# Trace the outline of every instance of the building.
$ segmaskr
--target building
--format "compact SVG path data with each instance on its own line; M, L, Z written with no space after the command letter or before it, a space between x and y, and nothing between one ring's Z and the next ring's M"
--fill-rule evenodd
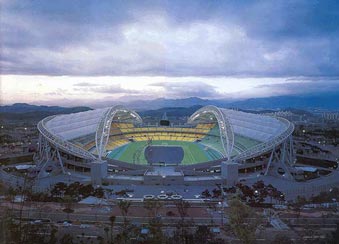
M55 173L81 176L95 184L107 183L112 184L132 183L137 184L176 184L201 185L222 183L227 184L229 173L221 172L225 170L232 171L237 170L242 174L264 169L266 174L273 174L279 177L293 178L293 169L294 157L292 145L292 133L294 129L294 125L285 119L208 106L203 107L190 116L186 124L178 126L169 123L165 125L156 125L144 124L141 117L135 112L122 106L116 106L72 114L51 116L44 119L38 123L39 137L39 148L35 158L39 172L37 178L48 177L51 171ZM222 163L232 165L232 167L221 167ZM237 180L232 177L232 183Z

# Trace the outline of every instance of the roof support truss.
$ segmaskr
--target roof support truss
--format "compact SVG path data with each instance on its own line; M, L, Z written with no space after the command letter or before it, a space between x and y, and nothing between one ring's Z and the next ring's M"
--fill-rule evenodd
M188 123L192 123L196 120L203 114L210 113L214 115L217 120L219 128L221 142L224 150L223 156L228 159L230 159L234 145L234 135L232 127L228 119L226 114L220 109L214 106L205 106L197 111L188 119Z
M130 113L133 118L138 122L141 123L142 121L141 117L135 112L131 110L127 109L122 106L118 105L111 108L105 113L103 115L98 125L95 138L96 143L96 147L98 155L98 159L101 160L102 156L105 154L106 150L106 146L108 142L110 131L111 124L115 115L119 112L125 112Z

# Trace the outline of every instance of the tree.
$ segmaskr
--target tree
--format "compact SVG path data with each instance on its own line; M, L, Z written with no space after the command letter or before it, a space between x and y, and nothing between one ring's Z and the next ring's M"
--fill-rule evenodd
M104 227L104 229L106 236L107 244L109 239L108 236L109 228L108 227ZM110 241L111 243L112 241L112 237Z
M149 222L150 227L151 239L150 237L147 241L147 243L153 244L152 243L156 244L159 243L164 243L165 237L163 234L162 230L162 226L163 226L161 218L152 218Z
M131 203L128 201L124 200L120 200L118 203L118 206L123 216L124 221L123 226L123 231L117 235L117 239L121 241L123 244L127 239L129 234L128 231L129 224L128 226L127 216Z
M195 243L194 240L194 234L189 230L192 230L188 227L192 227L193 223L189 221L188 221L184 224L180 223L177 227L173 234L173 238L171 238L172 240L168 243L173 243L188 244Z
M69 185L68 186L66 189L65 194L68 195L72 196L72 198L75 198L79 196L80 188L83 186L79 183L81 182L74 182Z
M48 229L44 226L40 224L25 224L23 227L23 238L21 243L30 244L40 243L44 243L48 241L44 239L47 234L48 232Z
M238 186L241 192L241 193L240 197L243 201L252 202L254 201L253 197L254 199L254 189L253 189L250 187L249 186L240 184L239 186Z
M99 187L100 188L95 189L93 194L94 194L95 197L99 198L103 198L104 196L104 192L103 188Z
M24 172L24 178L23 187L19 186L19 190L21 197L20 209L19 218L19 231L20 241L22 241L28 233L28 232L23 231L22 218L24 206L26 201L26 197L29 192L32 192L32 179L29 179L26 172L25 174Z
M116 218L116 216L112 215L109 217L111 229L111 233L109 234L111 234L110 239L111 243L113 243L113 239L114 235L113 236L114 232L113 233L114 229L114 225Z
M56 244L57 242L57 237L56 235L58 231L56 227L52 227L49 241L47 242L50 244Z
M253 243L255 240L255 232L261 221L259 217L250 207L243 203L238 199L233 199L229 201L230 210L229 221L232 229L237 236L242 242L246 244Z
M268 194L268 190L264 183L264 181L260 180L258 181L252 185L253 190L254 194L254 199L255 203L259 203L259 204L263 203Z
M60 240L60 244L73 244L74 242L73 243L73 239L72 235L68 234L65 234Z
M163 203L157 200L147 200L145 201L144 202L144 207L147 211L148 209L148 214L151 218L149 222L151 237L151 239L148 235L147 243L163 243L164 237L161 227L162 227L162 223L161 216L157 215L160 209L163 205Z
M307 202L306 198L302 196L297 196L297 198L294 205L295 207L296 212L297 210L297 222L299 222L299 219L301 211L302 206L306 204Z
M128 201L124 200L121 200L118 202L118 206L123 216L125 224L127 221L127 216L131 203Z
M209 242L213 237L213 232L212 234L208 226L198 226L198 227L194 235L194 243L199 244L204 244Z
M7 195L9 200L13 203L15 197L17 193L17 192L14 188L10 186L7 191Z
M14 188L10 186L8 189L7 193L7 197L6 197L11 203L11 208L13 212L14 204L14 200L17 193L16 189L14 189Z
M339 237L339 223L337 223L336 226L336 230L332 232L332 234L328 239L328 243L333 244L334 244L338 243Z
M74 212L73 207L73 200L71 196L67 195L64 198L65 204L65 208L63 210L66 214L67 212L67 218L69 221L70 216L71 215L69 214Z
M212 196L209 191L210 190L206 189L200 194L205 198L208 198Z
M190 206L189 201L179 200L175 202L176 206L176 207L181 218L181 220L178 225L179 231L180 242L183 243L187 243L187 241L189 238L189 234L188 234L186 226L190 225L185 221L185 217L188 216L187 211L188 213L188 209Z
M275 196L277 191L278 191L277 188L276 189L273 185L269 184L266 186L267 194L270 198L270 202L272 205L272 200L274 196Z
M104 244L105 242L104 243L104 238L102 236L98 236L97 239L99 243L100 244Z
M83 196L83 197L87 197L93 194L94 194L94 187L90 184L82 186L79 190L79 194Z
M59 182L55 184L51 191L52 198L53 197L61 197L65 192L67 188L67 184L66 184L63 182Z
M11 218L7 218L6 221L5 225L7 232L5 235L5 243L20 243L21 241L21 237L19 229L19 225L15 223L14 222Z
M179 214L182 219L183 222L184 219L187 215L187 210L189 209L190 205L188 201L180 200L181 201L176 201L176 203L175 204Z
M159 210L163 205L160 201L154 200L147 200L145 201L144 202L144 208L148 210L149 212L149 216L152 217L156 217L158 214Z
M273 243L285 244L289 244L293 243L291 239L291 238L288 237L284 234L278 233L275 237L273 241Z

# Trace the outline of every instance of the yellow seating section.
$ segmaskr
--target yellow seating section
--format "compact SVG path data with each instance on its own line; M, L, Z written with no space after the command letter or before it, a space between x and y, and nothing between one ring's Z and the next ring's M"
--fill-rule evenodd
M117 134L121 131L122 133L141 132L170 132L178 132L197 133L201 133L205 134L209 132L210 129L214 127L214 123L199 124L194 128L186 128L166 127L136 127L131 123L113 123L111 130L111 135Z
M130 139L134 139L132 140L137 141L156 140L168 140L187 141L194 141L201 138L204 135L193 133L171 132L155 132L149 133L146 132L142 133L129 133L124 135ZM115 139L115 135L110 137L114 140Z
M96 143L94 142L96 141L93 141L89 143L83 146L83 147L85 150L89 150L94 147Z
M199 124L195 127L198 129L212 129L213 128L215 124L213 123L206 123L202 124Z
M111 150L118 147L128 143L132 139L135 141L160 140L165 140L182 141L193 142L199 139L201 139L214 127L214 123L199 124L194 128L187 128L165 127L136 127L131 123L112 123L110 131L110 136L109 141L106 147L107 150Z
M115 140L110 139L106 147L107 150L111 150L113 149L121 146L128 143L128 140L125 139Z

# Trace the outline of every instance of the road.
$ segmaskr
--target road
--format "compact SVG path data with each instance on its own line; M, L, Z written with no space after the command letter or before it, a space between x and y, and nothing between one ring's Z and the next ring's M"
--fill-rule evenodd
M106 213L89 214L81 213L75 213L69 214L62 212L48 212L32 209L28 210L22 210L22 217L34 219L49 219L53 222L63 221L68 219L74 222L89 223L93 223L110 224L109 219L110 215ZM208 225L210 224L215 225L221 224L221 216L205 217L185 217L185 220L192 220L197 224ZM127 216L126 219L134 224L141 225L150 223L148 221L155 217L148 217L144 216L140 217L132 216ZM162 216L161 219L164 225L171 226L176 226L181 219L181 217L174 216L172 217ZM115 224L122 224L124 221L124 216L116 216ZM20 210L13 210L14 217L20 217ZM226 223L228 219L224 218L224 223Z

